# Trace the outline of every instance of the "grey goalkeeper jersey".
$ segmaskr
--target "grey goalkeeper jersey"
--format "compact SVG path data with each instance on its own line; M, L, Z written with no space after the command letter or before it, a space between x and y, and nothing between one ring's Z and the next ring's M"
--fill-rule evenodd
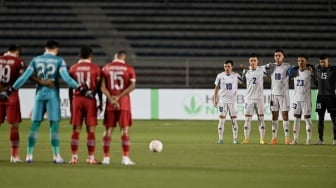
M321 65L316 65L315 68L314 74L318 81L318 95L334 95L335 97L336 87L336 66L330 66L326 68L319 66Z

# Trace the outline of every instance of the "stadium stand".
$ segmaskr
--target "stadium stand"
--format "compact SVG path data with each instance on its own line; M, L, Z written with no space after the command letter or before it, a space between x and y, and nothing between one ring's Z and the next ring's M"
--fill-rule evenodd
M309 56L312 63L317 62L317 58L322 52L330 55L332 62L335 57L336 41L335 33L336 29L336 0L272 0L268 1L262 0L155 0L111 0L84 0L80 1L70 0L52 0L44 1L16 0L6 1L2 0L0 11L0 37L1 41L0 50L4 49L11 43L15 42L23 46L24 55L23 59L27 60L42 51L44 41L49 38L59 39L62 45L61 55L66 59L69 65L76 62L78 48L83 45L91 45L94 49L96 62L101 65L112 59L114 52L119 49L126 49L129 54L129 61L136 68L138 75L138 87L143 88L212 88L215 75L222 70L222 64L227 59L233 59L237 66L242 63L247 64L248 55L252 52L259 53L262 64L272 61L274 49L281 48L286 52L287 62L296 63L296 54L305 53Z

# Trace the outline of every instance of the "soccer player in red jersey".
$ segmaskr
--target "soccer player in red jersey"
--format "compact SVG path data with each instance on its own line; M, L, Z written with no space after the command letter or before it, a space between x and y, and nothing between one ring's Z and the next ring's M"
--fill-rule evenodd
M69 73L79 84L87 86L87 91L83 94L77 90L73 93L73 89L69 89L69 96L71 103L71 122L73 126L73 130L71 138L71 143L72 157L70 163L74 164L78 164L78 153L79 139L80 131L82 126L83 120L85 120L87 135L87 139L86 141L87 145L88 153L87 164L98 164L94 156L96 140L95 137L95 128L97 124L97 111L96 92L98 95L99 103L98 108L101 112L102 108L102 94L100 91L100 78L101 72L100 67L92 62L93 54L92 48L88 47L82 47L80 50L80 59L77 63L70 67Z
M105 111L104 116L104 121L105 129L103 137L103 144L104 158L102 162L104 164L110 164L110 159L109 154L111 139L111 134L114 128L118 123L121 129L121 144L123 153L122 162L123 165L135 165L134 161L131 161L129 157L130 145L129 128L132 124L131 106L130 97L129 93L135 89L136 75L133 66L126 64L126 52L122 50L116 53L114 60L106 65L102 69L102 77L101 90L107 98Z
M19 157L19 124L21 121L21 117L20 104L18 90L12 93L7 99L0 99L0 123L3 123L7 115L7 120L10 125L10 133L11 155L10 162L22 162ZM23 61L19 58L20 52L20 47L12 44L9 48L7 53L0 57L0 70L1 68L0 75L1 73L0 86L2 92L6 88L10 87L23 72Z

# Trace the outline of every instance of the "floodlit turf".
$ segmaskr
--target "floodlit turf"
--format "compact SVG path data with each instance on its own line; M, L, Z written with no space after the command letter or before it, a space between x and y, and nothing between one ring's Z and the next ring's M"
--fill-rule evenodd
M111 164L106 166L100 165L89 165L85 163L86 155L85 140L86 136L83 128L81 135L80 152L80 163L76 165L65 164L61 165L53 165L49 140L48 123L44 122L39 133L39 137L34 154L34 162L30 164L25 163L13 164L9 162L8 125L4 123L0 129L0 188L20 188L25 187L42 188L87 188L108 187L125 188L129 187L144 188L154 187L167 188L175 187L210 188L220 187L259 188L267 187L274 188L290 188L294 187L305 188L329 188L336 186L336 146L332 146L332 131L330 122L326 122L325 133L326 145L320 146L312 145L308 146L304 145L305 135L304 121L301 124L300 145L284 145L283 128L279 125L279 145L259 145L257 123L253 122L250 144L246 145L240 144L236 145L232 144L232 136L231 125L226 124L224 144L220 145L215 144L217 140L217 121L148 121L136 120L131 130L131 159L137 162L136 166L121 166L121 156L118 130L113 134L111 152ZM69 160L71 155L69 141L72 127L68 125L68 120L63 120L60 125L61 135L61 151L64 158ZM21 125L21 148L20 152L21 158L25 157L26 148L25 147L30 121L26 119ZM148 150L148 144L153 139L159 139L164 143L163 153L153 153ZM101 124L97 129L97 141L96 158L101 161L102 157L101 137L103 130ZM271 123L267 122L266 137L269 142L271 135ZM243 141L243 122L239 122L239 140ZM317 141L316 121L314 122L313 143Z

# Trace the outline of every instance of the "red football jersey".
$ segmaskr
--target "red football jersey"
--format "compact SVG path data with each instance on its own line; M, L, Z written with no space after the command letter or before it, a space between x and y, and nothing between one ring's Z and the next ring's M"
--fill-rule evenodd
M70 67L69 73L77 82L81 84L85 83L91 91L92 90L97 90L97 84L96 80L100 78L101 72L100 67L97 65L87 60L79 60L78 63L77 63ZM74 94L77 95L79 94L77 90Z
M2 89L11 86L17 79L21 74L21 72L23 69L23 63L21 59L15 56L13 56L9 54L2 56L0 56L0 89ZM7 121L12 124L13 123L20 123L21 121L20 101L19 99L18 90L17 90L12 94L11 94L9 98L6 100L0 100L0 124L1 122L2 124L7 116Z
M102 68L102 74L105 79L106 88L107 88L111 95L115 95L114 96L119 94L123 91L129 86L131 82L135 82L136 78L136 75L133 66L130 65L122 62L116 61L109 63ZM130 111L131 109L130 100L130 96L126 95L119 100L120 110L126 110ZM114 109L111 104L108 103L107 108L107 110L112 110Z
M0 80L0 85L3 87L11 86L17 79L21 74L21 72L23 69L23 62L20 58L7 54L9 55L0 56Z

